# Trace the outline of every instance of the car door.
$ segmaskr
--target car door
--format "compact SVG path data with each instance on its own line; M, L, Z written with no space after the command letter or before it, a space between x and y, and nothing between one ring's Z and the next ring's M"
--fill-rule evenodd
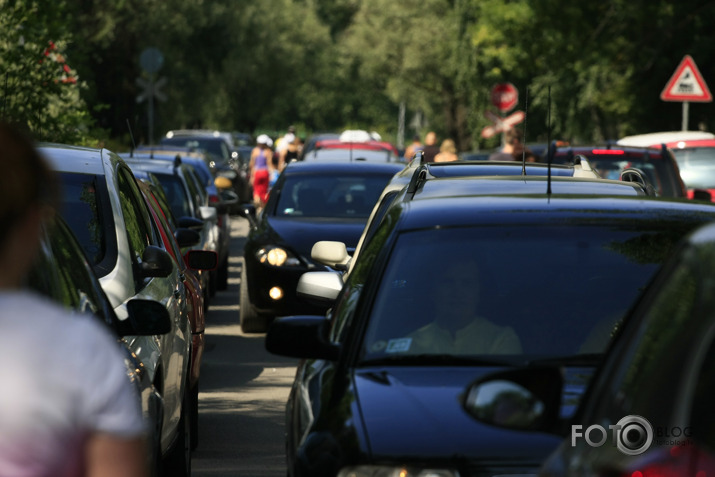
M127 167L120 165L116 172L117 186L134 275L134 281L136 294L133 298L153 299L166 305L172 321L172 333L153 338L158 344L162 382L160 388L164 401L165 412L162 437L162 447L166 448L174 440L181 415L181 407L186 387L191 343L191 332L187 308L187 298L184 284L179 278L179 273L174 261L172 273L167 278L157 277L143 278L143 274L139 273L141 266L141 259L148 245L162 247L141 194L132 173Z

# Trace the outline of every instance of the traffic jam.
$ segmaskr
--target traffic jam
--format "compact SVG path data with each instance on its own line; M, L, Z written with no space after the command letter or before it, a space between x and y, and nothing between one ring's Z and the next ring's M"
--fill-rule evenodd
M8 171L0 180L3 258L7 270L0 295L7 367L0 375L8 394L0 402L0 476L73 476L158 477L246 476L333 477L715 476L715 376L715 139L702 112L713 100L706 80L714 69L700 70L690 53L669 62L658 101L677 108L670 129L621 129L606 140L562 135L564 118L556 91L503 78L481 89L483 109L471 114L471 143L451 129L393 107L400 120L310 122L290 107L297 120L230 123L171 121L164 106L172 97L162 49L142 49L135 107L146 109L146 118L127 120L123 140L93 143L72 134L101 134L83 127L48 137L47 124L20 117L12 105L0 115L0 156ZM64 66L59 88L76 86L78 76L61 53L73 50L68 43L43 48L43 62ZM62 121L81 121L69 111Z

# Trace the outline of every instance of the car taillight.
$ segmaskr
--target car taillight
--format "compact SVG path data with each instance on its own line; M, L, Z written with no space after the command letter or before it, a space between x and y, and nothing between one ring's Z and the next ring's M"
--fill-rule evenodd
M715 458L709 453L699 448L692 440L683 445L677 445L667 448L658 449L645 454L633 465L629 466L627 471L622 473L622 477L680 477L684 476L699 477L709 477L715 475Z
M604 155L624 155L625 151L624 150L604 149L593 149L592 152L593 154Z

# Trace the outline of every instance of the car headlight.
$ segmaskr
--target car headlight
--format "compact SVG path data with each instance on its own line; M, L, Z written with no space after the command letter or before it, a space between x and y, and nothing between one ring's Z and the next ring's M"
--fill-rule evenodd
M450 469L434 469L388 466L367 465L361 466L347 467L340 470L337 477L459 477L458 471Z
M294 266L300 265L300 262L297 257L288 251L280 247L274 246L270 246L259 249L256 255L259 262L263 264L268 264L275 267Z

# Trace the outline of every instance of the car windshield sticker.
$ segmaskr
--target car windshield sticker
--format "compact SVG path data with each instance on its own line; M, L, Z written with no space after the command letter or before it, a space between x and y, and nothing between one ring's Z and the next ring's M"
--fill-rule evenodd
M410 338L401 338L397 339L393 339L389 340L388 345L387 343L386 353L395 353L404 352L408 351L411 345L412 339Z

